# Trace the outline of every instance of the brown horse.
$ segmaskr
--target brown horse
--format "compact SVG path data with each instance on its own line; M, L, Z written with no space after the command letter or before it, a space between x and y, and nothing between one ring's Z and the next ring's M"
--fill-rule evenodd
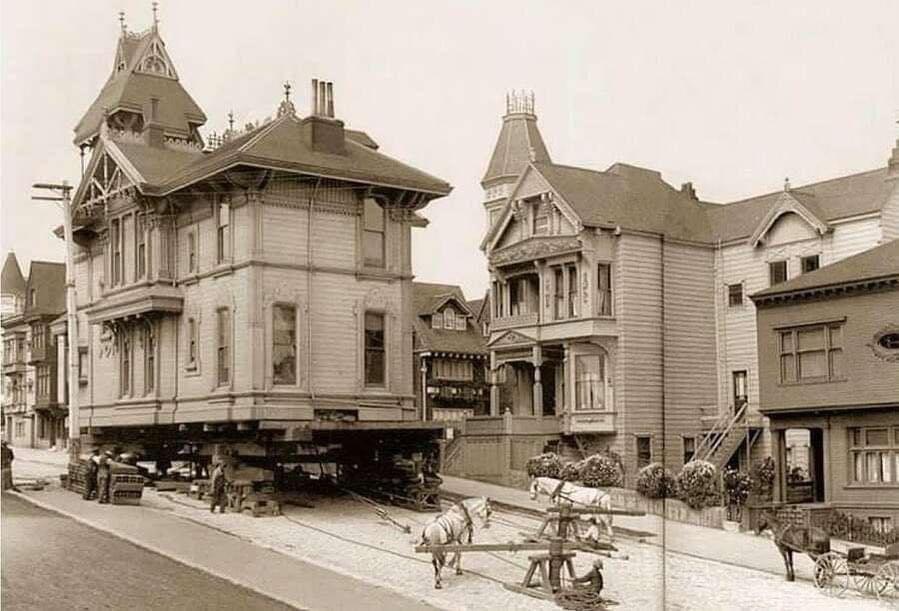
M765 511L760 515L756 530L757 535L768 529L773 533L774 541L784 560L787 581L795 581L795 576L793 562L793 552L806 553L813 561L820 555L830 551L830 535L821 528L801 526L780 521L774 513L769 511Z

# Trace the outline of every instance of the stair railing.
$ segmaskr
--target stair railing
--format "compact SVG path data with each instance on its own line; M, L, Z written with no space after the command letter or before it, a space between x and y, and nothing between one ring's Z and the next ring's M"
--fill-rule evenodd
M711 439L700 459L708 462L728 437L736 425L742 421L747 409L747 403L745 403L730 417L726 412L724 415L726 419L726 426L721 430L716 430L718 422L711 432L707 435L706 439Z

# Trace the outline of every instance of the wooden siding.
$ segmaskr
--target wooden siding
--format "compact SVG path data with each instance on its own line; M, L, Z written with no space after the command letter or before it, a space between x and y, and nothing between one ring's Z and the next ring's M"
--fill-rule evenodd
M627 471L632 472L636 469L636 442L634 434L652 434L653 458L660 457L662 452L662 424L661 403L662 399L661 242L659 238L623 234L618 245L616 273L617 278L619 338L619 357L617 361L623 388L616 388L619 428L614 447L622 456Z
M387 216L387 268L372 274L361 266L360 239L361 204L353 188L323 182L314 194L312 260L307 243L311 187L273 180L270 187L258 196L240 194L231 198L230 257L223 263L218 262L216 220L212 200L198 199L186 202L176 224L175 247L176 280L183 298L183 314L164 317L157 323L157 379L153 393L144 394L144 348L137 334L132 341L132 391L129 397L120 397L119 353L105 349L100 342L101 328L87 324L84 311L79 312L83 345L89 345L89 383L79 387L83 426L259 419L311 419L313 407L359 408L359 419L406 419L414 417L412 398L411 279L410 225ZM273 386L271 368L272 306L281 301L297 306L298 379L295 387ZM366 308L385 312L387 324L388 383L381 389L366 388L363 381L363 324ZM231 320L230 379L226 385L218 384L216 322L218 308L228 308ZM193 319L198 329L196 368L187 369L188 321ZM188 271L188 233L195 234L197 270ZM88 295L89 272L78 274L79 292ZM84 308L103 299L99 294L81 303ZM93 258L101 270L105 264L105 254Z
M837 406L855 406L867 404L899 404L899 362L888 362L877 357L871 347L875 335L891 322L899 323L895 318L899 308L899 291L886 292L815 301L804 301L789 305L759 308L758 313L758 345L762 383L761 408L769 410ZM845 379L826 383L804 384L781 384L777 348L777 326L787 326L841 319L845 317L843 336L843 365L845 369Z
M665 389L665 463L672 469L680 468L683 462L683 436L697 437L700 431L699 423L703 408L714 405L716 401L716 352L714 304L715 296L713 266L714 254L712 249L665 243L665 300L664 304L665 340L664 377Z

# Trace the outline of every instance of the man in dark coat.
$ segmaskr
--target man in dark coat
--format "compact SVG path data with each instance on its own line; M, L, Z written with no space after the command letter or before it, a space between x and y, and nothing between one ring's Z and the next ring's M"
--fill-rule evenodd
M99 459L97 474L97 483L99 490L99 498L98 502L102 504L106 504L110 502L111 463L113 456L112 452L106 451Z
M596 595L600 594L604 586L604 581L601 571L603 568L603 563L601 559L596 559L590 572L581 577L573 579L573 584L578 587L592 590Z
M97 478L99 458L99 450L95 448L92 451L87 461L85 477L85 483L83 495L83 500L91 500L94 496L97 490Z
M18 491L17 487L14 484L12 477L12 463L14 459L14 454L11 448L9 448L7 441L3 439L2 444L2 470L2 490L9 490Z
M217 506L220 508L220 513L225 513L227 503L226 496L226 482L224 466L220 461L213 469L210 485L211 501L210 510L213 514Z

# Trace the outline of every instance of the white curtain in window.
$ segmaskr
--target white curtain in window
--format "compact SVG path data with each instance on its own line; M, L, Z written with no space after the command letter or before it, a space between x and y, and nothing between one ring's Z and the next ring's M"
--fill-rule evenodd
M576 410L599 410L604 408L604 360L602 355L584 355L576 357Z

